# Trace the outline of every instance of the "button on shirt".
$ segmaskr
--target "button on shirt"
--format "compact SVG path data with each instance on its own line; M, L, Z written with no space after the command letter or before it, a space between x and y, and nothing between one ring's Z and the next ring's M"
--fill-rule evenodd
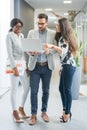
M43 31L39 31L39 37L41 41L42 45L46 44L47 31L47 30ZM38 55L37 63L38 62L42 62L40 63L47 62L47 55L44 53L42 53Z

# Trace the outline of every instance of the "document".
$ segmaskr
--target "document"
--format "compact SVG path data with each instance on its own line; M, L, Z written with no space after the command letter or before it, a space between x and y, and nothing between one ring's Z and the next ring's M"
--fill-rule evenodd
M20 76L23 76L24 74L24 72L26 68L26 62L23 60L15 60L16 66L18 70ZM14 72L9 63L9 61L6 66L6 74L9 74L13 75L14 73Z

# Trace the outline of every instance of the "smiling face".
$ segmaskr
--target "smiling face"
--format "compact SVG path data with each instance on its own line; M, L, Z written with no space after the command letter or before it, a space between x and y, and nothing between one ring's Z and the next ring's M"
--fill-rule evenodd
M48 24L48 23L45 18L38 18L38 22L37 22L39 30L42 31L44 31L46 28Z
M17 23L13 28L13 32L15 32L17 34L21 33L22 29L22 27L21 23Z

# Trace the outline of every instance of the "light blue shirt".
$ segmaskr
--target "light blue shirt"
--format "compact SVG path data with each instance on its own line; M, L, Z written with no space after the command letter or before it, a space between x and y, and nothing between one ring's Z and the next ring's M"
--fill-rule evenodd
M39 31L39 37L41 41L42 45L46 44L47 31L47 30L43 31ZM38 55L37 63L38 62L42 62L40 63L47 62L47 55L44 53L42 53Z

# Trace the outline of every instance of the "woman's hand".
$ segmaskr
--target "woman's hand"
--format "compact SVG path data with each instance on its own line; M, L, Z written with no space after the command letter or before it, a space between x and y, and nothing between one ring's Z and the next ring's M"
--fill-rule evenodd
M61 75L61 71L62 71L60 68L59 73L59 77Z
M60 66L59 69L59 77L61 74L62 70L62 66Z
M17 67L13 68L13 71L15 76L19 76L19 73L17 68L15 68Z

